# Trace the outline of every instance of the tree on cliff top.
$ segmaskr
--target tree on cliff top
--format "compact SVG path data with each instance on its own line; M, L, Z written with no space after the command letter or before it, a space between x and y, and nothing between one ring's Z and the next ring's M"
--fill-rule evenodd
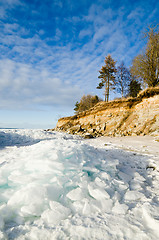
M120 62L122 63L117 67L116 80L116 88L117 92L121 94L122 96L123 97L127 95L128 91L128 87L130 83L131 79L131 75L129 70L128 69L125 65L124 62Z
M100 100L97 95L93 96L88 94L89 95L83 95L80 101L81 102L76 102L75 107L74 109L76 113L77 113L88 110L100 101Z
M100 71L99 70L100 75L97 77L101 79L101 81L97 87L97 89L101 89L101 88L105 87L105 91L104 93L105 97L105 101L109 102L108 101L109 99L110 89L114 89L115 87L115 76L116 70L117 72L115 65L116 63L112 58L110 54L105 58L105 65L103 66L102 67Z
M146 47L144 51L133 59L131 70L131 73L135 76L140 79L146 84L150 87L154 87L159 84L159 30L157 31L156 32L156 28L149 28L149 32L148 30L145 34L145 38L146 36L148 40Z
M128 87L129 87L128 90L128 96L133 97L137 97L138 94L141 90L141 83L139 82L134 78L132 78Z

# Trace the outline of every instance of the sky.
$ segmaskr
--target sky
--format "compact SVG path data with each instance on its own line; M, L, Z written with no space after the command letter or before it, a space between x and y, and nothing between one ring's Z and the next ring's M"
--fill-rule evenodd
M149 25L157 25L159 21L159 1L155 0L133 0L77 0L0 0L0 128L40 128L45 129L55 127L57 120L61 117L73 115L76 101L79 101L83 94L92 94L104 98L103 94L103 90L95 89L98 85L99 81L98 77L99 71L104 64L104 59L110 53L112 57L119 64L123 61L128 68L131 64L132 60L137 54L139 54L145 45L146 41L143 37L143 34ZM111 93L110 100L118 96L114 93Z

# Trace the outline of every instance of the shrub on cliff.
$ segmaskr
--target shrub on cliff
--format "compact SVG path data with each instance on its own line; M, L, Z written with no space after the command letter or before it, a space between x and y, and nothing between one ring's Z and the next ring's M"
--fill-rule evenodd
M138 94L141 90L141 83L136 80L137 79L132 79L130 82L128 92L128 96L131 97L137 97Z
M142 91L141 90L137 96L139 98L147 98L155 96L153 95L158 95L159 93L159 85L158 87L154 87L148 88Z
M75 110L75 113L80 113L80 112L88 110L95 105L100 101L101 101L97 95L93 96L88 94L89 95L83 95L80 101L81 102L76 102L74 110Z

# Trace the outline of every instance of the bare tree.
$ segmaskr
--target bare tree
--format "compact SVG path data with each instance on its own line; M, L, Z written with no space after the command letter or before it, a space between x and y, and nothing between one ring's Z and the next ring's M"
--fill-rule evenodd
M133 75L140 79L150 87L153 87L159 84L159 31L156 31L156 28L149 28L149 32L148 30L145 34L148 40L145 50L140 54L133 59L131 70L130 70Z
M120 62L122 63L117 67L116 78L116 88L117 92L121 94L123 98L126 94L127 96L129 84L131 79L131 75L129 70L128 69L124 64L124 62Z

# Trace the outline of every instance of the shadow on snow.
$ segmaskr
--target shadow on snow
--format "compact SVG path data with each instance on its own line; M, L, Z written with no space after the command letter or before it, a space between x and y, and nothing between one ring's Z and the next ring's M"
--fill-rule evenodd
M0 134L0 149L4 148L8 146L18 146L18 147L22 146L26 146L35 144L41 141L41 139L33 139L32 137L24 135L21 135L17 133L8 133L1 131Z

